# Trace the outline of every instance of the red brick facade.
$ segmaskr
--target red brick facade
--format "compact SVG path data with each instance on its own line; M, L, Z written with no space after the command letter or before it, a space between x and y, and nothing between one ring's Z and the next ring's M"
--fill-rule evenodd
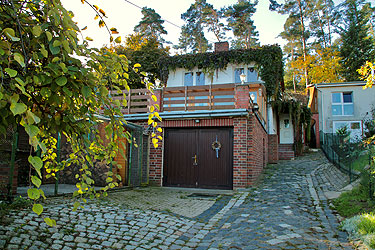
M268 137L268 162L271 163L277 163L279 159L278 158L278 135L276 134L269 134Z
M319 114L313 114L312 116L312 120L316 121L315 122L315 131L316 147L319 148L320 148L320 136L319 119Z

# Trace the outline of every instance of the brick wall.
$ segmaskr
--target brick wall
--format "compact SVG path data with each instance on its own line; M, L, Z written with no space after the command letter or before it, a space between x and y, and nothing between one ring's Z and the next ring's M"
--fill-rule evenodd
M269 134L268 137L268 162L271 163L277 163L278 161L278 135L276 134Z
M313 120L315 120L315 126L316 146L318 148L320 148L320 136L319 119L319 114L313 114L312 117ZM312 137L311 139L313 139Z
M248 147L248 156L247 160L248 168L247 185L245 186L250 186L254 184L262 172L268 161L268 137L266 132L263 128L261 124L255 116L252 114L248 120L248 139L247 143Z
M248 137L248 119L241 117L243 118L233 118L233 136L234 134L233 141L233 189L246 187L247 183L248 173L248 160L247 156L248 152L248 143L247 145Z

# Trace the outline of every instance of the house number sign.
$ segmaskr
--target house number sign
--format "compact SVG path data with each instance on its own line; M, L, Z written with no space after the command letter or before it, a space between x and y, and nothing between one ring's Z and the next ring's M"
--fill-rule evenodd
M219 158L219 152L221 148L221 144L218 140L216 135L216 139L212 144L212 149L216 151L216 158Z

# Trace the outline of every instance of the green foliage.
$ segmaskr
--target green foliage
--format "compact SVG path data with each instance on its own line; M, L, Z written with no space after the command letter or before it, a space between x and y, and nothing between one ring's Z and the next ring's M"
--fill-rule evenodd
M344 217L351 217L358 214L366 212L370 212L374 210L374 204L369 198L368 190L362 184L352 190L341 194L340 197L333 201L333 205L339 214Z
M47 177L55 177L55 173L74 164L82 167L77 177L79 190L73 195L81 197L83 202L86 202L85 196L92 198L99 195L92 186L94 182L91 176L91 168L95 167L94 161L100 161L117 168L114 158L120 150L117 141L121 137L131 140L123 125L127 123L122 117L121 111L122 105L119 101L113 100L109 94L110 90L130 89L127 83L128 76L128 59L123 55L119 55L112 49L89 49L88 38L80 43L78 37L80 30L72 18L73 14L64 9L59 0L51 1L2 1L0 8L0 123L0 131L4 132L9 127L23 126L29 137L29 142L36 154L27 159L38 175L31 176L31 180L35 187L28 189L28 196L34 202L33 211L40 215L44 209L38 200L46 197L40 187L43 167L47 173ZM71 148L72 152L68 158L56 163L56 139L54 138L57 133L63 134ZM103 139L96 127L100 120L98 114L105 115L109 119ZM96 6L90 5L100 18L105 17L105 12ZM118 185L114 180L105 187L103 191ZM45 218L46 224L55 225L54 219ZM101 18L99 26L107 26ZM152 92L152 84L147 84L147 88ZM118 31L114 28L109 32L114 34ZM121 38L117 37L114 42L120 42Z
M342 43L340 47L340 55L342 58L341 62L343 66L342 73L346 81L356 81L360 80L360 76L358 75L357 70L368 61L371 61L375 59L375 47L374 38L370 36L370 16L374 10L371 7L370 3L367 3L363 0L347 0L341 5L343 14L342 18L341 37Z
M161 81L166 82L168 78L169 70L175 70L178 68L192 69L196 67L212 74L217 70L225 70L229 63L236 64L248 64L255 62L258 67L260 77L265 83L267 91L267 96L277 98L279 97L280 86L283 76L283 70L282 51L278 45L268 45L257 48L249 49L234 50L212 53L211 52L198 54L187 54L161 58L158 63L161 70Z
M161 79L160 70L157 62L161 58L169 55L169 48L163 48L162 44L154 37L146 38L140 33L129 35L126 39L125 45L119 45L113 48L117 54L126 56L130 62L136 62L140 64L140 67L136 69L138 71L147 72L147 78L149 81L154 83L156 79ZM127 79L128 85L132 88L143 88L144 86L145 76L136 72L131 68L129 68L129 78Z
M233 33L236 38L236 40L232 46L232 47L237 49L244 48L248 49L259 45L258 38L259 35L252 19L253 14L256 12L256 6L258 1L251 3L250 1L240 0L237 3L225 9L224 13L227 18L228 25L233 32Z

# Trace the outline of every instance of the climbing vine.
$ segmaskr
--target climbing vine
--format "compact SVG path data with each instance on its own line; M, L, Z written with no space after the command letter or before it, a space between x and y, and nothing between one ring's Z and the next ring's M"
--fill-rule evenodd
M175 70L178 68L192 69L196 67L210 73L211 76L217 70L225 70L228 64L246 64L255 63L259 71L259 74L261 78L265 83L267 91L267 95L276 99L279 97L280 89L280 84L283 78L283 72L282 49L277 45L266 45L260 47L249 49L244 49L216 52L178 55L170 57L165 57L159 60L159 66L161 70L162 81L166 82L168 78L169 70Z

